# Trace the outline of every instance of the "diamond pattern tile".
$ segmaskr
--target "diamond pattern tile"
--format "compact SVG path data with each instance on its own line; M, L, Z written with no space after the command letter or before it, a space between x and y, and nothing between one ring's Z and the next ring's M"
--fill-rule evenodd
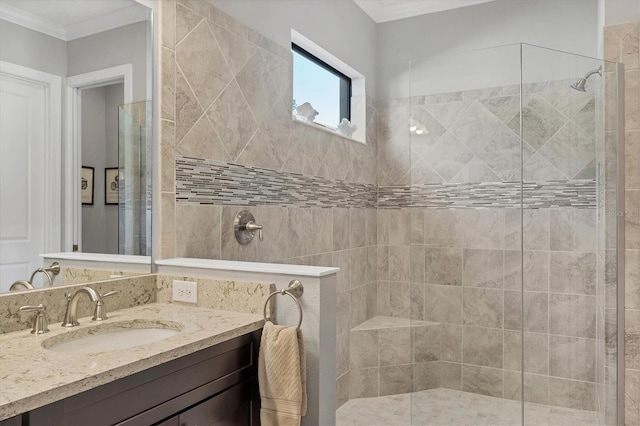
M217 43L206 22L202 22L176 46L176 61L178 66L182 71L187 81L193 90L203 108L208 108L213 101L222 91L231 80L233 76Z
M429 151L426 157L427 164L431 166L433 170L443 177L446 181L450 181L473 157L473 153L448 130Z
M474 152L479 152L495 135L504 125L498 118L483 106L478 101L474 101L461 115L449 130L456 138Z
M568 120L561 115L547 102L538 96L532 96L523 108L523 138L533 149L539 150ZM520 115L518 112L509 123L509 127L519 136L520 120Z
M542 155L569 179L573 178L577 174L588 164L595 159L595 142L574 124L569 122L549 140L549 142L538 151Z
M232 160L235 160L239 154L256 131L258 127L244 98L235 80L233 80L213 103L207 111L207 115L216 130Z
M262 56L259 52L256 52L237 75L236 79L241 90L256 120L260 125L265 119L269 112L280 96L275 82L272 77Z
M509 129L505 128L498 133L484 148L478 155L493 171L501 180L505 181L516 171L520 169L521 160L525 163L535 151L525 142L522 148L522 159L521 156L521 145L520 138Z

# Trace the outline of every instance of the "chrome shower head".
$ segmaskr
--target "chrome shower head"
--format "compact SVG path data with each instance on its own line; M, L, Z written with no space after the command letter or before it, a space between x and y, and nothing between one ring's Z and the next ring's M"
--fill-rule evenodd
M571 89L572 88L579 91L584 92L586 91L585 87L588 79L591 75L596 74L602 76L602 69L601 65L598 69L588 72L585 76L581 78L575 83L571 85Z
M586 87L586 81L588 81L584 78L580 78L577 82L571 85L571 88L582 92L586 92L585 85Z

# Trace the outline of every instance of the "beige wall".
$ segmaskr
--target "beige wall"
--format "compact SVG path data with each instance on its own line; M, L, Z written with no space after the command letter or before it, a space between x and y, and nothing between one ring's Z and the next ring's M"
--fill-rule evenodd
M640 116L639 85L640 81L639 68L639 50L638 45L639 23L632 23L607 26L604 31L604 51L606 60L624 63L625 67L625 130L625 240L625 286L625 400L625 409L626 425L640 425L640 218Z
M425 138L404 138L409 106L397 101L367 101L367 146L290 121L291 63L290 52L202 0L166 0L162 2L162 167L161 257L193 257L295 263L340 267L337 301L337 389L339 406L351 397L367 396L368 384L379 383L369 372L360 371L350 353L356 349L352 329L378 314L442 323L440 332L455 333L447 342L460 341L460 347L437 353L436 357L452 373L432 380L433 369L424 364L423 388L433 383L491 395L518 398L515 377L517 354L505 350L505 345L518 339L518 313L504 302L513 296L507 273L499 276L499 287L486 267L495 256L497 270L505 267L511 248L507 231L509 209L446 211L421 208L380 210L365 206L345 207L338 202L309 208L295 202L250 207L265 230L265 242L239 246L233 236L232 221L236 212L246 207L236 192L226 200L205 204L180 198L176 188L185 177L176 175L176 159L191 158L261 168L282 177L304 176L311 186L445 184L507 181L515 171L509 149L514 115L509 90L470 93L468 99L446 99L429 104L426 98L413 105L434 126ZM532 359L528 378L548 384L528 393L532 401L595 409L595 351L581 349L594 347L590 318L583 318L572 330L526 330L525 339L543 339L540 363ZM553 91L534 87L524 105L532 116L557 109L563 119L553 131L525 135L533 179L593 179L595 149L579 147L580 158L559 155L547 144L561 127L578 125L578 114L594 117L582 96L564 89L563 96L572 98L571 117L565 105L554 105ZM551 286L553 274L579 264L579 257L594 256L595 246L566 248L553 240L530 251L531 258L545 259L541 279L548 290L525 289L525 304L532 302L527 323L561 327L567 302L578 312L594 298L588 285L583 291ZM640 380L637 350L639 312L627 290L627 392L629 420L637 413L633 390ZM541 234L557 232L563 220L571 225L563 229L582 242L579 215L591 225L595 210L543 209L533 215ZM636 55L635 71L627 71L627 129L627 158L637 163L638 135L638 76ZM489 136L487 147L472 146L476 131L454 127L464 110L469 123L483 123L504 130L499 140ZM631 230L640 223L628 214L627 265L640 253ZM640 200L634 179L638 166L628 165L627 200ZM563 360L566 346L585 360L577 370ZM466 330L468 335L490 334L493 338L469 340L466 352L462 340ZM629 42L620 41L619 56L630 62ZM468 281L472 268L482 268L483 282ZM404 370L394 367L389 381L400 384ZM443 312L433 302L439 299L452 310ZM438 282L447 276L460 276L456 283ZM594 266L590 259L588 267L575 267L578 276ZM634 272L628 269L628 289L633 289ZM479 304L464 307L464 294ZM452 133L461 150L451 152ZM385 392L405 389L401 386L385 386ZM451 164L451 155L465 154ZM583 286L584 279L567 280ZM553 308L559 316L552 325ZM467 371L467 387L461 382Z
M376 208L358 207L359 197L352 201L356 207L345 208L335 203L306 208L297 203L250 206L258 222L264 226L264 241L241 246L236 242L233 231L233 218L237 212L247 207L236 198L224 203L202 204L195 202L176 202L176 158L191 157L266 169L273 175L294 178L296 174L311 178L309 186L320 185L350 187L354 184L375 186L377 118L374 98L367 98L367 145L291 121L291 54L289 50L268 39L216 8L201 0L164 0L162 4L162 135L161 148L162 166L161 258L184 257L276 262L339 267L337 303L338 379L338 400L343 403L348 397L349 329L375 314L376 274Z

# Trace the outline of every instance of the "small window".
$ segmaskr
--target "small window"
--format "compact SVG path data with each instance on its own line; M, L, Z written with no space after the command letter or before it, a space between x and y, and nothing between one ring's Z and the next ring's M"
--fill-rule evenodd
M292 42L293 60L293 109L308 102L318 113L313 122L332 129L336 128L343 118L351 121L351 79L342 73Z

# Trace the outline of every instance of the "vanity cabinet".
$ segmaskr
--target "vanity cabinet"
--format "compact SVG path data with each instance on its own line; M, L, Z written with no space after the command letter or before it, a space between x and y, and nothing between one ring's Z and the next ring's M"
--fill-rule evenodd
M51 426L60 425L161 425L165 426L208 425L259 425L259 397L257 377L257 365L260 334L259 330L254 332L173 360L149 369L98 387L23 414L22 424Z

